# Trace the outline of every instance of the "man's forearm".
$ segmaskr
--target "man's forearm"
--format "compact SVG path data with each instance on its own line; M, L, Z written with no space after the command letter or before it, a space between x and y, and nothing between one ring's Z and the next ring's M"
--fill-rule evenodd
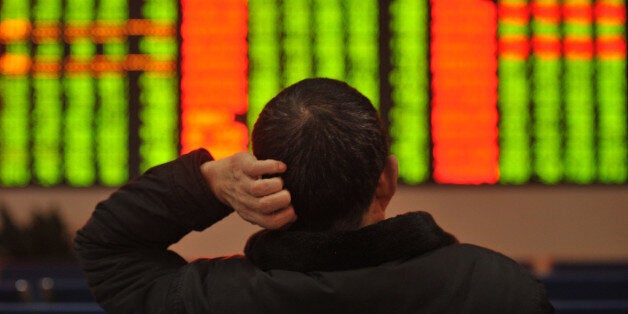
M106 308L130 310L124 306L133 306L143 301L137 299L130 301L135 294L139 298L143 298L146 291L154 281L174 273L186 262L173 252L166 251L166 248L192 230L203 230L227 215L233 210L220 202L213 194L200 171L200 165L212 159L206 151L195 151L169 163L155 167L137 179L127 184L98 205L92 216L85 226L76 233L75 248L82 267L86 274L91 288L99 302ZM127 295L126 299L118 296Z
M263 174L275 174L285 171L285 164L271 160L259 160L247 153L241 153L216 161L203 149L183 156L169 163L152 168L143 175L122 187L107 200L99 204L87 224L77 232L75 247L81 266L86 273L89 285L97 299L106 310L114 312L142 312L149 307L159 309L167 306L174 284L180 276L179 269L187 263L177 254L165 249L193 230L202 230L223 218L235 209L243 219L266 228L279 228L295 220L296 216L290 202L290 193L283 188L283 182L279 177L262 179Z

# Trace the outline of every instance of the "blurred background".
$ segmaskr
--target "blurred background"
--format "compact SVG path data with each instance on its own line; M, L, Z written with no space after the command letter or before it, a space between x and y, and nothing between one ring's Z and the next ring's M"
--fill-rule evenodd
M401 185L388 216L419 210L431 212L439 224L465 242L485 246L515 258L543 281L558 313L628 313L628 137L626 39L626 9L625 0L455 0L423 1L401 0L136 0L0 0L0 313L103 313L90 295L70 248L73 233L86 222L96 204L119 186L149 168L202 146L218 158L248 149L249 132L264 104L284 87L308 77L330 77L346 81L366 95L379 110L391 137L391 151L399 158ZM208 230L188 236L172 248L188 259L240 253L247 237L258 229L232 215Z

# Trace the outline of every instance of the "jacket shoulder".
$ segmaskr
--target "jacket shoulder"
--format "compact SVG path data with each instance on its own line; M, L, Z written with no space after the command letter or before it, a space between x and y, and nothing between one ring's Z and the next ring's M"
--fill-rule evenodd
M548 300L544 286L524 267L512 259L498 252L480 246L469 244L459 244L442 248L422 257L418 257L415 261L418 265L423 263L425 268L423 272L435 286L440 284L444 298L453 300L452 304L458 307L455 311L462 312L473 312L480 309L485 312L520 313L549 313L554 312Z
M187 312L209 310L228 313L246 312L272 313L288 309L305 313L336 312L340 309L347 313L384 313L388 312L405 313L440 313L444 312L469 313L550 313L551 309L543 287L531 274L513 260L499 253L474 245L461 244L445 247L411 259L389 262L378 266L345 271L315 272L304 273L280 270L262 271L245 258L239 256L197 261L187 265L180 294L185 300Z

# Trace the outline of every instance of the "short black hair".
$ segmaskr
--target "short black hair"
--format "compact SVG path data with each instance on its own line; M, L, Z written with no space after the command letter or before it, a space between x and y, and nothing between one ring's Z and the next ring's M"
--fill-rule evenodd
M292 203L299 219L290 228L312 231L357 229L372 200L379 177L383 170L389 147L388 137L377 111L369 100L356 89L341 81L324 78L312 78L303 80L284 89L265 106L256 122L252 135L253 152L258 159L273 159L283 161L287 166L287 171L282 174L285 188L291 193Z

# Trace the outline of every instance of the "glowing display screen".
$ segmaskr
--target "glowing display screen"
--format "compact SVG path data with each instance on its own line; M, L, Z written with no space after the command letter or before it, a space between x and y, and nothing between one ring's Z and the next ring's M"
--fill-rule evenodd
M394 105L389 112L391 144L391 150L398 158L400 175L407 183L414 183L423 182L430 178L430 135L429 108L430 101L429 88L429 43L428 4L420 1L406 0L393 3L390 8L391 19L390 23L391 37L390 41L391 53L390 57L392 69L388 79L392 87L391 98Z
M153 165L170 160L178 155L178 110L179 102L177 60L179 54L177 37L178 5L176 1L146 0L130 8L126 0L36 0L31 3L19 0L3 1L0 9L2 52L0 59L0 69L2 92L0 96L0 186L24 186L32 183L48 186L64 183L74 186L90 186L96 184L111 186L120 185L139 172Z
M378 107L380 86L379 61L379 9L377 0L306 0L280 1L252 0L248 2L249 11L248 49L249 55L249 100L248 123L252 125L266 102L283 88L302 79L315 76L344 80L361 91Z
M488 1L443 1L433 0L431 4L432 19L431 28L431 70L432 74L431 127L433 146L433 176L435 181L443 183L466 184L495 183L498 178L497 110L496 106L497 94L497 63L495 59L496 44L495 5Z
M595 182L610 183L625 183L627 174L626 143L627 116L626 111L626 34L625 23L626 9L624 1L604 0L600 1L574 0L561 1L553 0L505 0L498 3L499 78L498 103L499 113L500 182L520 184L533 180L549 184L564 182L583 184Z
M410 184L433 182L443 184L524 184L528 183L625 184L628 179L628 131L626 57L626 0L443 0L423 1L401 0L213 0L4 0L0 2L0 187L43 186L117 186L153 166L200 147L207 147L217 159L247 149L250 131L265 103L283 88L304 78L317 76L341 79L361 90L379 109L390 132L391 152L399 158L401 180Z
M247 149L248 134L246 125L236 119L247 112L247 47L246 43L247 23L247 13L246 2L239 0L221 1L185 0L180 3L183 11L181 27L182 44L181 77L181 137L182 151L186 152L202 147L209 148L216 159Z

